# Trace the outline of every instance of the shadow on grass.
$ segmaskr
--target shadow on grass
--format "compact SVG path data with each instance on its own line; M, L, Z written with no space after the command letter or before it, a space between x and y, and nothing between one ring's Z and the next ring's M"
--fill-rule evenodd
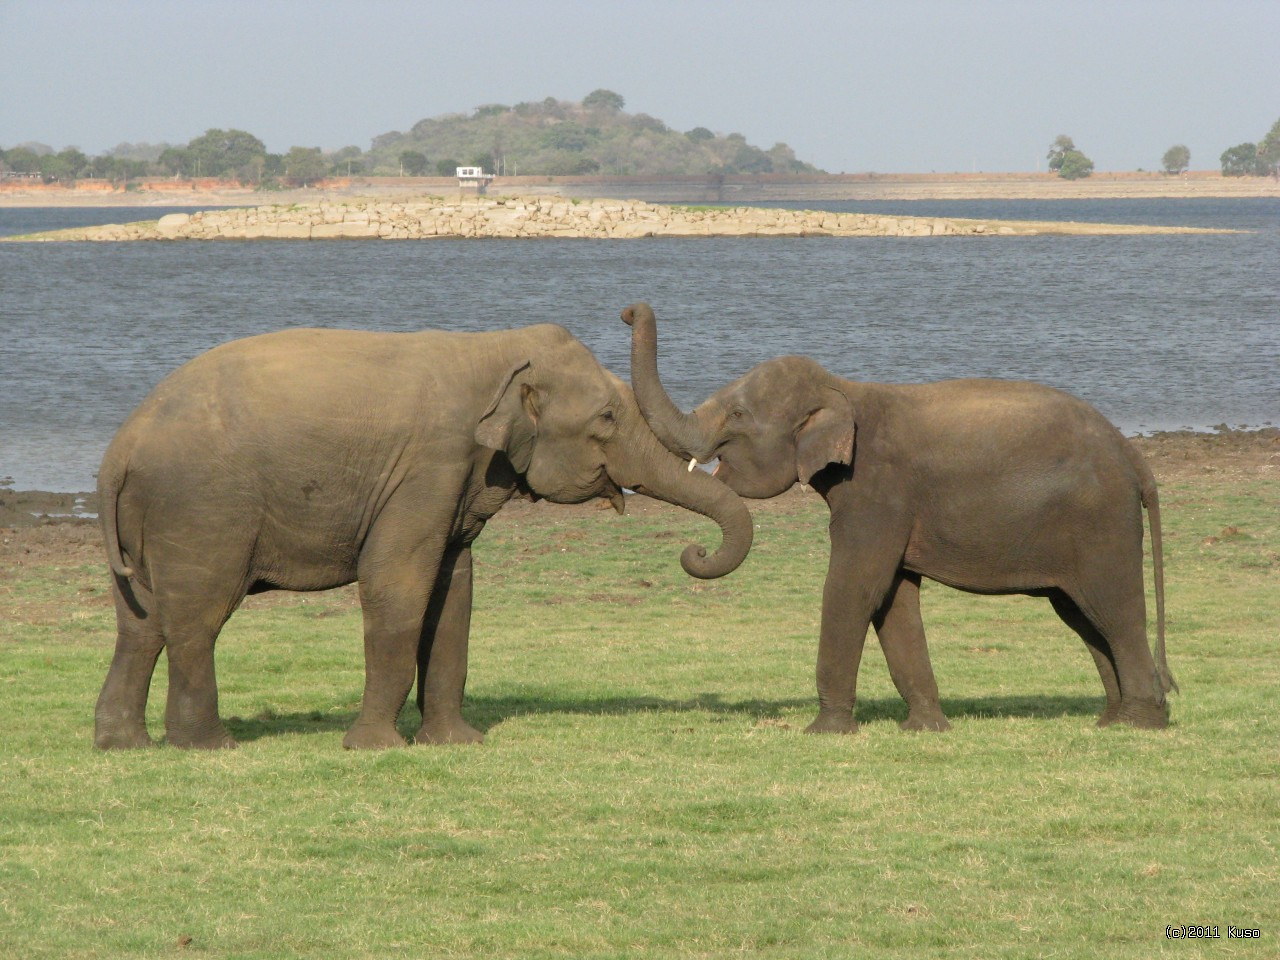
M675 700L649 696L588 698L527 695L468 697L464 705L464 716L483 733L513 718L534 715L565 714L605 716L623 716L646 713L683 713L698 712L758 719L777 719L792 711L816 712L816 698L773 700L762 699L728 700L718 694L709 693L693 698ZM942 700L943 712L951 719L1039 718L1046 719L1073 716L1097 717L1103 706L1102 697L1028 695ZM231 717L225 723L236 740L251 741L261 737L294 733L328 733L347 730L356 720L356 711L315 711L294 713L264 713L251 718ZM899 723L907 718L907 705L897 698L860 700L854 715L860 724L887 722ZM410 738L419 725L419 713L412 699L402 712L398 725L401 733Z

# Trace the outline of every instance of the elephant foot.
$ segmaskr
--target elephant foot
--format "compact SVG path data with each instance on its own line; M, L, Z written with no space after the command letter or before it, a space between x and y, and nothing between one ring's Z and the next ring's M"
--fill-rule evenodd
M1117 711L1109 719L1110 707L1103 713L1098 722L1098 727L1105 727L1117 722L1141 729L1165 729L1168 724L1168 712L1166 703L1126 703L1122 701Z
M1120 711L1120 705L1119 701L1111 702L1109 701L1103 711L1098 720L1096 725L1101 728L1109 726L1115 723L1119 719Z
M820 713L816 719L803 731L809 734L851 734L857 732L859 726L852 716L852 710L847 713Z
M358 722L344 735L343 746L347 749L383 749L406 746L406 742L392 723L371 723L365 724Z
M944 732L952 728L949 722L939 709L929 710L912 710L906 719L899 724L899 729L905 731L921 731Z
M96 748L103 750L147 748L155 744L143 724L115 724L99 721L96 725L94 744Z
M449 720L434 720L430 722L424 722L415 735L413 743L434 745L455 744L483 744L484 736L460 717Z

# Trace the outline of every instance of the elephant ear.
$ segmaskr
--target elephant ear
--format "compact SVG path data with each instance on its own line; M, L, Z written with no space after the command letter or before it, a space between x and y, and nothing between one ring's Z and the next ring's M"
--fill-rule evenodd
M524 474L529 468L537 435L538 406L536 389L529 382L531 377L530 362L526 360L517 364L506 374L477 424L474 436L479 445L504 452L518 474Z
M850 465L853 459L853 447L856 427L851 403L843 393L830 387L823 387L825 403L810 413L798 430L796 444L796 457L797 475L801 483L806 483L817 473L831 463Z

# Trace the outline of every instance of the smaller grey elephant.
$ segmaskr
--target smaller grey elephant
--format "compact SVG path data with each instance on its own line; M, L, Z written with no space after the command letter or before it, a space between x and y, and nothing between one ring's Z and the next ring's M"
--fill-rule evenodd
M213 653L218 632L247 594L268 590L318 591L358 581L363 614L366 678L361 713L343 741L348 748L376 748L404 744L395 724L417 672L422 720L417 743L478 742L482 736L461 717L472 603L472 543L501 506L517 493L569 504L607 496L621 511L623 487L708 515L722 527L723 543L714 555L691 545L681 558L687 572L700 577L719 577L738 567L752 543L751 515L733 493L704 473L690 473L650 432L625 384L602 368L584 345L556 325L488 333L381 333L337 330L292 330L226 343L190 361L162 381L125 422L104 455L99 477L100 507L119 629L114 657L97 704L95 742L99 748L141 747L152 743L144 722L149 683L160 651L167 651L169 680L165 725L171 746L214 748L236 745L219 717Z
M874 624L895 685L910 709L904 729L946 729L918 605L921 577L979 594L1023 594L1048 598L1060 618L1083 639L1094 659L1107 698L1099 725L1118 721L1145 728L1167 724L1166 691L1177 689L1166 663L1161 511L1154 477L1138 451L1092 406L1066 393L1034 383L973 379L914 385L860 383L834 376L811 359L794 356L765 361L685 415L668 397L658 376L656 320L649 306L640 302L622 312L632 328L632 380L639 407L662 442L683 458L719 462L714 475L744 498L773 498L798 482L812 485L830 506L830 562L824 588L817 669L820 710L809 732L852 732L857 675L868 626ZM1151 527L1157 634L1155 661L1147 643L1143 563L1143 507Z

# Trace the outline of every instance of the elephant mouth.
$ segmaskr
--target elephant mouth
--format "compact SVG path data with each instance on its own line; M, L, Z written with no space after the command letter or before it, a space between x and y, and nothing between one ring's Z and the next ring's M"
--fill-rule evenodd
M613 479L609 474L607 468L602 466L597 477L590 487L597 492L586 499L605 499L611 504L617 513L621 514L625 513L625 502L623 490Z
M623 491L612 479L606 476L603 491L599 494L599 498L608 500L618 514L625 514L625 499Z

